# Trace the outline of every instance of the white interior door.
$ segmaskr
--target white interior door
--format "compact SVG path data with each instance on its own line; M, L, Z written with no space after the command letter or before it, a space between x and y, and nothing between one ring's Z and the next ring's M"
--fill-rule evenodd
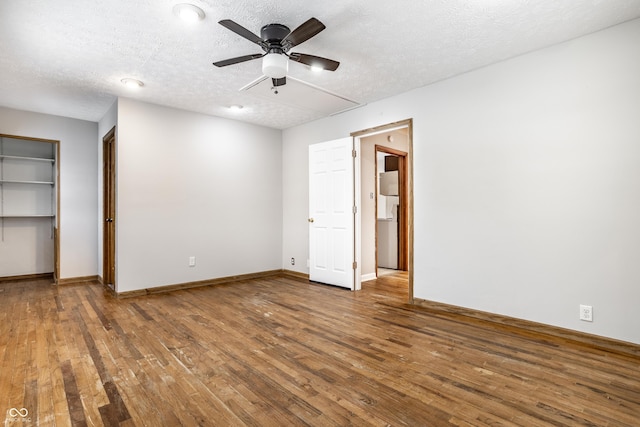
M342 139L309 145L309 230L310 252L310 280L355 290L354 249L355 232L354 201L354 181L353 140L349 137Z

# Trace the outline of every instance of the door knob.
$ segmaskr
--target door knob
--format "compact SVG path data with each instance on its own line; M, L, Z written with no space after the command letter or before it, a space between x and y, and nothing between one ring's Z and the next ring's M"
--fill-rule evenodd
M314 222L314 218L309 218L308 221L309 223L313 223Z

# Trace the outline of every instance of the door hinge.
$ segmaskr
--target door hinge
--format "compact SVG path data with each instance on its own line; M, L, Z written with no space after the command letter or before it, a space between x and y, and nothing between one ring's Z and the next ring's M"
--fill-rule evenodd
M353 206L353 214L356 214L357 212L357 206Z
M354 270L357 269L357 262L354 261L352 265L352 266Z
M357 153L355 149L353 149L352 152L352 157L355 158L357 157Z

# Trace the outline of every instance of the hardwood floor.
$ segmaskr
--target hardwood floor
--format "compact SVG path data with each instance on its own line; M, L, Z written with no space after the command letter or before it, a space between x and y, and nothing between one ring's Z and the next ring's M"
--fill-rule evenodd
M91 426L95 425L132 426L290 426L295 425L334 426L354 425L403 426L640 426L640 359L627 355L607 352L557 338L512 329L454 315L441 316L406 304L407 294L396 274L363 284L364 290L356 292L279 277L119 300L111 297L97 284L54 286L47 280L0 282L0 411L6 411L5 426Z

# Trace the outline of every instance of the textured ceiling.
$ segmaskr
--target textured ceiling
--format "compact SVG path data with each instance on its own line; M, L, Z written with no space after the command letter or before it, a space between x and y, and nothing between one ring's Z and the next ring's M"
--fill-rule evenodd
M279 128L287 128L322 117L324 113L294 106L238 90L261 75L261 60L256 60L224 68L215 68L211 62L260 51L259 47L229 31L216 22L222 19L232 19L258 35L262 24L281 23L293 29L311 17L319 19L328 27L315 37L291 50L330 58L342 62L336 72L313 73L307 66L290 63L289 75L340 96L364 104L419 87L521 54L590 33L640 16L640 0L327 0L191 0L205 11L206 19L190 26L172 14L173 6L186 0L0 0L0 105L8 107L95 121L99 120L118 96ZM146 86L132 93L119 82L124 76L143 80ZM240 103L245 107L239 113L230 112L227 106Z

